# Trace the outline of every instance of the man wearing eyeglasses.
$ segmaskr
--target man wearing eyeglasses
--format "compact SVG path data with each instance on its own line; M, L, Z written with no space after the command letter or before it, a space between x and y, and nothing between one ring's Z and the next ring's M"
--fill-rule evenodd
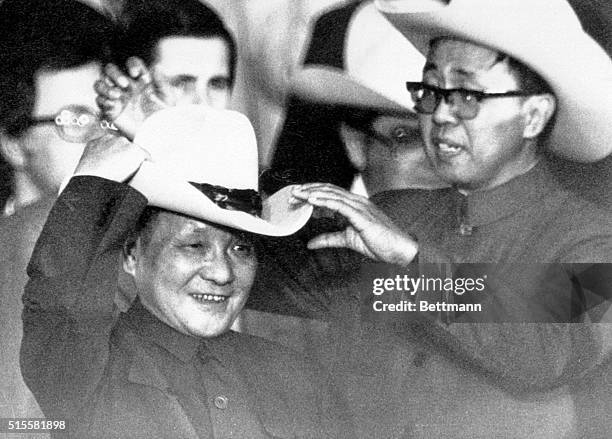
M417 318L408 334L402 365L406 371L405 392L415 399L405 404L405 431L416 437L533 437L607 437L611 427L604 406L594 398L583 395L577 408L577 393L582 386L601 396L607 392L612 374L606 359L611 350L606 326L590 324L588 289L603 295L609 294L609 282L596 283L608 273L606 266L592 264L612 262L612 221L608 212L561 187L548 166L547 154L553 153L570 160L590 162L602 159L610 153L612 85L612 61L582 29L573 11L564 0L545 0L522 6L512 1L454 0L450 2L382 0L377 3L385 16L427 57L422 82L407 84L419 115L425 151L434 170L452 188L433 191L399 190L378 194L370 201L330 185L312 183L293 191L296 199L343 214L350 224L346 230L320 236L309 242L309 248L347 247L378 261L409 267L411 263L418 274L430 275L438 266L438 276L456 279L467 273L484 275L487 284L481 302L489 314L435 311L428 315L402 314L399 319ZM474 300L469 295L461 298L451 293L445 300Z
M40 231L63 178L73 172L86 142L104 130L97 116L93 83L100 76L101 66L108 60L111 29L110 22L96 11L76 1L64 0L37 1L5 0L0 5L0 52L3 58L0 67L0 151L12 168L15 174L12 196L0 223L0 332L2 336L0 360L0 417L40 417L40 412L32 396L23 383L19 369L18 354L22 331L20 316L22 308L21 298L26 280L26 267L35 241Z
M110 58L110 22L97 12L77 2L60 1L49 3L5 1L2 5L2 45L5 58L1 72L2 116L0 120L2 153L16 171L13 208L17 210L43 197L56 196L62 179L73 171L87 141L101 134L92 84L100 76L101 66Z

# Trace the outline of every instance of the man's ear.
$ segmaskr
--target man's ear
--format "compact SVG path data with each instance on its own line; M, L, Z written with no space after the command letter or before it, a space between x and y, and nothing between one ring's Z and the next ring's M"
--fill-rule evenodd
M5 159L15 171L23 171L27 162L27 157L22 144L19 139L5 133L4 131L0 130L0 152Z
M525 126L523 134L524 138L529 139L533 139L542 133L548 122L554 114L556 106L556 98L551 94L546 93L542 94L531 96L524 102L523 107L525 119Z
M367 165L366 158L366 135L358 130L351 127L342 121L339 128L340 132L340 136L342 140L349 159L353 166L359 171L363 171Z
M122 249L122 262L123 270L128 274L134 277L136 273L137 260L141 245L140 238L130 236L124 243Z

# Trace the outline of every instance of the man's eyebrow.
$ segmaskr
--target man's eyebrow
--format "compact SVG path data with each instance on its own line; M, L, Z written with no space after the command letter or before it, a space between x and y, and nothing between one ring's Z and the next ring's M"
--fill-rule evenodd
M475 77L475 72L469 71L460 67L458 68L453 68L451 72L467 79L471 79ZM437 65L431 61L427 61L423 69L423 73L424 73L431 70L437 70Z
M460 76L464 77L468 79L471 79L475 77L475 72L469 71L462 68L454 68L453 67L452 72Z
M167 79L175 81L179 80L180 81L196 81L197 77L194 75L187 74L181 73L177 73L179 74L167 74L166 77Z

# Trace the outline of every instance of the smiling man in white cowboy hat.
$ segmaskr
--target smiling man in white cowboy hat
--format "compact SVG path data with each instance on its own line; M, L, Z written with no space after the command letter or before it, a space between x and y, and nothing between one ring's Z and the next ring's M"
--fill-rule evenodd
M467 269L459 263L486 263L488 311L513 314L522 322L554 322L559 324L492 324L511 320L461 315L464 323L493 322L489 324L455 324L441 312L418 327L417 336L406 334L407 353L405 390L416 398L406 411L407 429L416 437L580 437L583 424L575 411L572 389L582 377L597 374L609 376L609 367L600 369L611 350L602 326L588 324L583 311L571 316L574 304L585 310L584 299L580 297L589 281L582 271L586 265L562 265L558 263L612 263L612 222L609 213L561 188L548 169L543 149L572 160L595 161L610 154L612 83L612 61L582 29L572 9L563 0L544 0L533 2L462 0L442 1L379 0L379 10L427 56L422 82L408 84L417 105L427 156L439 176L454 187L432 191L399 190L376 195L371 201L330 185L308 184L294 190L296 199L336 211L351 223L346 230L317 237L309 243L310 248L347 247L379 261L403 265L418 262L418 270L427 270L427 263L449 263L448 270ZM610 430L601 409L597 409L599 424L590 430L594 437L606 437ZM560 324L574 321L583 324Z
M258 194L257 150L253 128L240 113L197 106L166 109L150 117L139 130L133 144L112 134L89 144L72 179L55 204L37 244L29 268L30 279L24 298L24 337L21 353L24 376L49 419L66 420L67 428L59 436L112 438L305 437L352 437L329 386L315 364L304 361L287 349L254 337L231 332L230 327L246 301L255 274L256 260L254 235L287 235L299 229L310 216L310 207L289 204L290 189L280 191L262 202ZM116 287L116 255L122 247L124 270L133 278L138 300L114 323L113 300Z

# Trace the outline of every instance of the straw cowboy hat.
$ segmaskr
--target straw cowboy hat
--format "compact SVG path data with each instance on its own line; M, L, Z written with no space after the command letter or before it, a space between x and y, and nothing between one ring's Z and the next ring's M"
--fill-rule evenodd
M377 7L396 28L424 54L428 51L430 41L434 38L448 36L470 41L499 50L521 61L537 72L550 84L558 100L556 121L548 146L552 152L575 161L596 161L612 153L612 61L604 51L583 29L575 13L566 0L535 0L527 1L505 0L376 0Z
M147 118L136 134L133 142L149 152L151 159L144 161L129 184L147 197L149 205L184 214L206 221L262 235L283 236L294 233L308 221L312 211L312 207L302 203L295 205L290 203L292 186L285 187L262 202L258 192L258 153L255 135L252 126L246 117L238 112L226 110L215 110L201 105L190 105L164 109Z
M420 80L425 60L424 56L393 27L376 9L373 3L367 3L358 10L353 19L345 46L345 70L325 66L309 65L298 71L290 78L289 90L291 94L309 102L375 111L391 114L414 113L414 104L404 85L407 80Z

